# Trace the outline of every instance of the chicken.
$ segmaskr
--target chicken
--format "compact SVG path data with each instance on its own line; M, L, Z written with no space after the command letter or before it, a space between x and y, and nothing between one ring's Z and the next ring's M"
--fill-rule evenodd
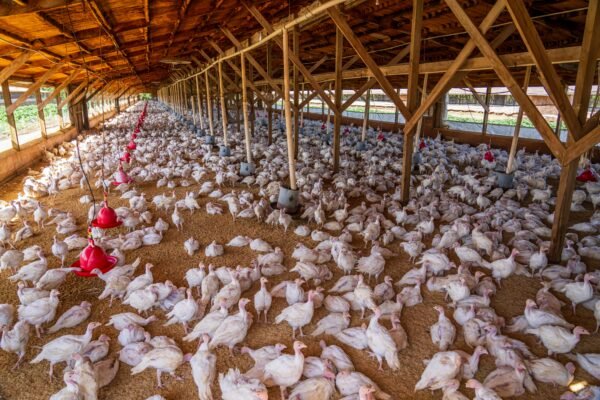
M38 363L44 360L48 360L50 363L49 373L51 380L53 375L53 368L54 364L66 361L75 353L78 353L90 343L94 329L101 325L101 323L93 322L88 324L86 331L83 335L67 335L61 336L45 344L40 352L31 362L33 364Z
M359 393L361 387L370 387L374 389L374 395L377 400L391 400L392 398L390 395L382 391L372 380L362 373L354 371L341 371L336 376L336 386L339 392L343 396L351 396Z
M371 288L364 281L363 275L359 275L358 282L353 292L355 300L360 307L361 311L361 318L365 318L365 311L368 307L368 309L374 310L376 306L373 296L373 292Z
M206 315L198 322L190 333L183 337L183 341L192 341L202 337L205 333L206 334L212 337L217 329L223 322L228 316L228 312L223 303L219 310L213 311Z
M51 246L51 250L53 255L61 260L61 266L64 266L64 262L69 250L67 244L63 241L58 240L56 236L54 236L53 239L53 245Z
M315 330L310 334L313 336L317 336L323 334L334 335L348 327L350 323L350 315L347 311L343 313L331 313L327 315L317 322L317 326Z
M268 400L268 393L266 388L258 379L248 378L241 374L238 369L230 369L226 374L220 373L219 376L219 385L222 395L222 400Z
M578 326L574 328L572 333L565 328L551 325L544 325L534 329L532 328L526 330L526 333L535 335L540 338L542 342L548 351L548 355L567 353L571 351L576 345L579 342L581 335L589 335L588 331L582 327Z
M120 366L118 358L108 358L101 361L96 362L93 366L94 373L98 388L101 388L109 385L113 381L117 374Z
M53 320L54 319L59 302L58 296L59 294L58 290L55 289L50 292L50 296L48 297L38 299L27 305L20 305L18 308L18 313L19 319L27 322L31 325L35 327L38 337L40 337L42 329L41 330L42 325Z
M253 378L262 379L264 374L264 369L265 365L279 357L286 346L280 343L273 345L265 346L259 349L253 350L247 347L242 347L241 352L243 354L247 354L254 360L254 366L244 374L246 377Z
M434 308L439 314L438 321L430 327L430 332L431 338L433 343L442 351L446 351L452 343L453 345L456 335L456 329L448 317L446 317L444 310L441 306L434 306Z
M145 273L138 276L129 283L127 287L126 292L125 299L127 300L132 293L138 290L141 290L152 284L154 280L153 279L152 269L154 266L148 262L145 267Z
M264 314L264 323L268 322L267 314L271 306L272 301L272 297L270 293L267 288L268 279L264 277L260 277L261 288L255 293L254 298L254 306L257 312L258 321L262 312Z
M198 391L199 400L213 400L211 386L215 379L216 373L216 356L209 351L208 344L211 338L207 335L203 335L203 340L195 354L190 358L190 364L192 371L192 376L197 387Z
M337 340L343 343L356 349L361 350L368 348L368 340L366 335L366 331L367 327L365 323L359 327L354 327L348 328L340 332L335 336Z
M491 263L485 263L484 266L492 270L492 275L499 285L501 280L506 278L513 274L516 268L515 257L519 254L519 250L514 249L513 250L508 258L496 260Z
M117 314L111 315L109 322L105 325L112 326L119 331L124 329L131 324L135 324L143 327L147 325L152 322L157 320L156 316L151 316L147 318L144 318L134 313L128 312Z
M466 382L466 387L469 388L474 389L475 393L475 397L474 400L502 400L502 398L493 390L486 387L478 381L474 379L471 379Z
M372 316L366 331L367 343L379 363L379 369L382 370L383 358L392 370L396 370L400 368L400 365L398 357L398 350L395 342L389 332L378 322L381 315L379 308L375 308L374 316Z
M415 386L415 390L422 390L428 388L432 390L440 389L449 381L455 378L460 372L463 361L459 353L452 351L448 351L444 352L439 352L434 355L431 360L426 360L426 367L422 374L420 379Z
M320 377L316 377L300 381L292 390L289 397L290 400L331 400L336 392L335 385L330 379Z
M234 346L238 344L245 339L246 336L251 323L251 317L245 309L250 300L243 298L239 300L239 313L234 315L226 317L223 321L216 329L209 344L209 348L213 349L220 345L226 345L232 353Z
M15 353L19 356L14 368L17 368L21 363L26 353L26 349L29 338L30 326L26 321L18 321L11 330L6 324L1 328L2 332L0 339L0 349L10 353Z
M199 242L192 237L191 237L184 242L184 248L186 252L189 256L193 256L195 252L199 250L199 246L200 248Z
M323 339L319 343L322 350L320 357L321 359L330 361L335 367L339 371L352 371L355 369L351 359L339 346L335 345L329 345L329 347Z
M192 296L192 289L188 288L186 292L187 297L183 300L179 301L167 315L165 316L170 319L163 325L166 326L176 323L181 323L187 335L188 329L188 322L192 321L195 317L198 311L198 305Z
M14 312L14 308L12 304L0 304L0 329L3 329L5 327L9 327L12 325Z
M569 386L573 380L575 368L574 364L569 362L565 365L551 358L540 358L527 363L527 368L535 380L539 382L563 386Z
M515 397L520 396L526 392L524 386L526 378L528 378L527 372L525 367L521 362L516 367L502 366L491 372L484 380L483 385L487 388L492 390L502 397ZM532 382L529 386L531 391L535 393L536 389Z
M90 316L91 312L91 305L88 301L84 301L79 305L73 306L59 317L53 326L48 329L48 333L53 333L65 328L70 328L74 327L78 325L84 321Z
M131 324L126 327L119 332L118 339L119 343L124 347L129 344L144 341L146 338L147 333L143 328L135 324Z
M583 369L596 379L600 379L600 354L594 353L589 353L585 354L579 353L574 354L576 355L566 355L570 358L576 360L580 367Z
M565 285L562 291L565 295L571 301L573 309L573 313L576 314L576 306L581 303L585 302L591 299L594 293L594 289L589 281L592 279L592 275L588 273L584 275L584 279L583 282L577 282L569 283Z
M184 355L182 351L176 346L169 346L165 347L154 348L142 356L140 363L133 367L131 370L132 375L138 374L148 368L152 368L156 369L158 387L162 388L163 386L161 378L162 373L168 373L175 377L175 370L182 364L190 360L192 356L189 354Z
M295 341L293 346L294 352L294 356L285 354L280 356L272 361L266 364L264 370L264 381L267 386L279 386L281 393L281 398L286 399L286 389L297 383L301 378L304 365L304 357L302 350L306 348L305 344L299 341Z
M561 326L568 329L573 328L573 325L568 322L561 316L555 314L551 312L544 311L537 308L537 304L532 299L527 299L524 314L527 323L530 328L538 328L544 325L554 325Z
M310 323L314 313L314 303L315 291L309 291L306 303L297 303L289 306L282 310L282 312L275 318L275 323L278 324L285 321L292 327L293 338L296 339L296 330L300 329L300 335L304 336L302 329L302 327Z

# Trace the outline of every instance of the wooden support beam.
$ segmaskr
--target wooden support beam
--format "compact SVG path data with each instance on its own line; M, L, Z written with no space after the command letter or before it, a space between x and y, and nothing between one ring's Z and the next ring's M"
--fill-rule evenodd
M4 83L8 79L22 66L26 63L33 53L33 52L27 50L23 50L11 63L11 64L4 68L0 72L0 84Z
M318 93L315 91L314 91L306 97L299 105L300 110L301 109L310 104L310 101L316 97L317 97Z
M69 93L66 98L61 101L57 107L61 109L68 103L84 89L88 82L85 80L79 84L76 88L76 89Z
M9 126L10 136L12 148L13 149L18 151L20 148L17 131L15 118L13 113L7 113L7 122ZM10 89L9 84L7 80L1 83L4 106L8 108L12 104Z
M26 101L28 97L35 93L48 79L60 69L64 65L61 63L55 64L49 69L39 78L31 85L30 85L26 91L22 94L8 107L6 107L6 114L12 114L16 109L18 107Z
M0 17L6 17L39 12L40 11L50 11L66 7L70 5L75 5L81 1L79 0L74 1L66 0L28 0L26 3L23 1L18 2L4 1L0 4ZM18 4L20 3L24 3L26 4Z
M342 111L345 111L349 107L368 90L372 88L378 81L374 78L369 78L366 83L361 86L342 106ZM410 51L410 46L406 46L395 56L385 65L389 65L387 66L398 64Z
M87 102L91 100L98 94L106 87L108 83L104 83L104 82L96 89L88 96L87 95L86 102Z
M328 60L328 56L326 55L325 55L314 64L310 67L308 71L312 74L314 71L326 61Z
M422 28L423 8L423 0L413 0L413 4L411 28L411 36L410 51L407 101L408 110L403 115L407 121L410 117L410 115L416 111L418 107L418 91L420 52ZM400 201L404 204L407 204L410 198L410 188L412 172L412 161L414 142L414 137L413 132L404 129L404 136L402 162L401 191Z
M370 71L373 75L383 90L388 96L399 110L407 121L410 117L410 112L402 100L396 93L393 87L387 78L362 44L338 9L334 7L327 10L328 14L332 18L336 25L341 31Z
M335 110L335 106L332 100L327 95L319 84L308 70L302 63L298 57L287 49L286 53L290 53L289 59L300 71L303 76L318 93L321 98L325 101L332 110ZM255 6L250 6L244 2L245 6L269 34L274 32L272 25L266 20ZM282 41L279 37L275 37L274 40L281 48L283 46Z
M273 80L270 76L270 74L265 71L262 66L248 51L245 56L250 63L256 70L268 83L272 88L278 95L283 96L283 94L280 88ZM242 45L232 33L226 28L220 28L225 35L234 45L238 50L242 49Z
M489 113L489 105L491 98L492 88L490 84L486 88L485 100L483 108L484 108L484 116L482 126L482 134L484 137L487 133L488 123L490 111Z
M472 94L478 103L483 107L484 111L489 112L489 108L487 104L486 105L487 101L483 99L473 86L470 81L467 77L466 77L462 79L462 80L465 85L469 90Z
M288 34L287 30L285 28L283 31L282 45L283 51L284 87L284 101L285 119L287 143L288 163L289 171L290 189L297 190L295 167L295 160L293 152L293 137L291 115L290 88L289 76L290 74L289 62L290 58Z
M220 99L222 114L223 139L224 146L228 146L227 135L228 121L227 108L226 106L223 80L222 63L221 61L218 65L219 87Z
M43 139L47 138L47 129L45 120L45 116L43 108L41 110L39 107L42 101L42 98L40 89L38 89L35 94L36 98L36 104L38 105L38 122L40 126L41 134Z
M507 174L512 172L516 169L515 162L516 154L518 145L518 141L520 132L523 115L523 111L522 107L519 107L515 127L513 132L513 136L509 153L509 159L508 157L506 172ZM527 92L531 75L532 66L525 67L526 68L523 86L523 90Z
M244 130L246 150L246 159L248 163L252 163L251 140L248 113L247 83L247 76L245 60L245 55L242 53L240 56L241 67L242 73L242 106L243 110Z
M294 112L293 117L294 141L294 157L296 160L298 156L299 146L299 77L299 73L298 68L294 66L293 71L293 90L294 94L293 99ZM296 26L292 29L292 47L294 55L299 58L300 57L300 53L299 32Z
M340 136L342 116L341 108L342 104L342 89L343 91L342 76L343 46L344 36L340 29L336 27L335 50L335 70L336 74L335 87L335 102L337 110L334 116L333 148L333 170L335 174L339 171L340 147L341 143Z
M555 135L548 123L540 112L520 86L515 80L510 71L502 61L479 30L473 23L470 18L464 11L457 0L445 0L461 24L474 40L477 46L485 57L491 62L498 76L509 90L515 99L523 108L532 123L540 133L544 140L555 157L562 161L565 154L565 147Z
M371 89L367 89L366 97L365 102L365 109L363 119L362 134L361 139L363 142L366 140L366 136L368 127L370 112L370 107Z
M546 50L525 6L524 0L505 0L507 8L522 39L529 51L535 63L540 79L552 101L561 114L570 133L578 140L581 129L581 125L571 104L565 92L558 75L546 53Z
M406 119L404 130L406 132L412 132L425 112L442 96L446 93L448 89L452 87L453 81L459 70L469 57L476 47L476 43L473 39L469 39L455 60L447 67L445 72L434 87L429 95L421 104L410 119ZM488 31L504 9L504 4L502 0L497 0L480 25L479 30L484 34Z
M76 70L75 70L64 80L62 81L60 85L55 88L42 103L38 105L38 109L43 109L51 101L57 96L59 95L64 88L68 86L74 78L76 78L80 71Z

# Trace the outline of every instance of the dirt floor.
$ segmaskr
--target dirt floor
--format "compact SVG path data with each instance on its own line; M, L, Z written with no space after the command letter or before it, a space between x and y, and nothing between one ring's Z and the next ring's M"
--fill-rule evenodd
M236 235L259 237L283 249L286 256L284 264L290 268L295 264L290 256L296 243L300 241L310 246L317 244L310 239L297 237L292 231L298 220L286 235L281 227L276 228L251 220L240 220L233 222L229 213L219 216L208 216L203 206L210 200L205 197L198 199L202 209L192 215L186 212L183 233L171 227L159 246L141 248L127 253L127 261L132 262L137 256L142 258L142 266L148 261L155 265L153 272L155 281L172 280L177 286L186 286L184 275L188 268L196 266L200 261L218 266L248 266L257 255L248 248L226 248L224 256L208 259L204 255L203 248L213 240L223 245ZM436 348L432 345L428 329L438 318L432 307L437 304L445 304L442 294L429 292L423 287L424 302L412 308L405 308L402 315L402 324L408 333L409 347L399 353L402 369L398 372L378 371L376 361L370 359L365 351L358 351L341 344L332 337L304 337L303 341L309 346L304 355L320 355L319 340L323 338L329 343L339 344L351 357L357 370L366 374L395 399L438 399L442 397L440 391L433 393L427 391L413 392L413 388L424 368L422 361L436 353ZM10 400L44 399L62 388L62 364L56 368L54 381L49 381L47 361L34 365L28 363L39 351L37 347L60 335L69 334L80 334L86 329L83 325L38 339L33 333L29 343L26 361L20 369L11 370L17 356L0 351L0 398ZM188 363L177 371L185 379L181 382L164 375L165 388L157 390L154 369L132 377L129 366L122 364L117 377L108 387L101 389L99 399L144 399L155 394L161 394L168 400L198 398ZM72 306L86 300L93 304L90 320L106 323L111 314L135 310L116 301L110 308L108 300L98 301L97 297L103 289L103 282L97 278L81 278L71 274L61 288L59 315ZM522 314L526 298L533 298L540 287L538 279L515 276L503 281L503 286L491 303L508 322L512 316ZM243 344L254 348L279 342L287 345L289 353L292 344L291 329L287 324L276 325L255 322ZM42 200L45 206L72 211L80 224L80 234L85 236L85 225L88 206L81 205L78 200L86 191L72 189L61 192L56 198L46 198ZM167 335L174 338L185 352L195 352L197 343L186 343L181 340L183 329L180 325L163 327L164 315L158 310L159 321L151 323L146 329L153 335ZM230 356L228 349L217 349L218 372L224 372L232 366L244 371L251 366L251 359L245 355ZM389 247L400 255L387 261L385 273L397 280L408 270L414 266L396 244ZM569 306L563 310L567 319L593 332L595 328L593 313L580 306L574 317ZM34 244L40 244L48 255L50 251L54 229L37 231L36 235L19 244L21 249ZM557 399L567 389L538 383L538 393L523 395L522 399ZM0 279L0 303L17 304L16 285L7 280L6 271ZM577 352L600 352L600 334L583 337L576 348ZM0 187L0 199L16 198L24 176L20 176ZM95 339L102 333L111 337L111 356L121 348L116 339L118 333L114 328L103 326L95 330ZM538 356L545 356L545 350L532 335L517 334L513 336L525 341ZM191 257L184 252L183 242L191 236L200 241L202 251ZM491 356L483 356L476 379L482 380L495 367ZM271 322L285 305L285 299L275 299L269 315ZM145 183L137 188L146 193L148 199L164 190ZM591 376L578 368L575 380L598 384ZM291 272L271 279L271 285L297 276ZM109 198L113 207L128 205L114 194ZM199 184L191 187L176 189L178 198L182 198L187 190L198 190ZM459 334L455 348L471 352ZM260 285L256 284L242 295L251 299ZM312 322L317 322L327 311L323 308L316 311ZM170 214L154 212L155 219L160 216L171 224ZM331 265L335 273L334 279L324 285L327 289L341 274ZM60 263L58 259L50 257L50 268L58 267ZM270 399L279 399L279 390L270 390ZM218 383L214 383L215 400L220 398ZM360 324L359 316L354 313L352 327ZM76 260L77 252L70 252L68 263ZM355 241L358 250L365 253L361 242ZM308 334L315 328L312 324L303 330ZM471 396L472 392L463 388L463 393ZM558 357L563 363L567 358Z

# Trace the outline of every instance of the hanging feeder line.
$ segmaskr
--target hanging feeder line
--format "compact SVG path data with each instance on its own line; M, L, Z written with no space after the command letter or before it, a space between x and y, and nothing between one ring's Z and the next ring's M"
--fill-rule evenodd
M92 232L92 226L104 229L108 229L116 227L123 223L118 219L115 211L108 206L108 193L104 189L104 204L97 217L88 226L87 232L88 236L88 245L82 252L79 258L71 266L79 269L73 272L82 277L92 277L97 275L92 271L99 270L104 274L112 269L116 264L118 260L116 257L107 255L103 249L95 244ZM79 142L77 138L77 149L80 166L84 175L91 195L94 202L94 216L96 208L96 201L88 179L82 164L79 147ZM145 117L147 106L147 101L136 125L135 131L139 131ZM131 180L124 172L121 163L118 170L126 177L129 183ZM104 165L102 165L103 185L104 187ZM105 148L103 148L103 163L104 161L104 154ZM131 142L135 143L132 137Z

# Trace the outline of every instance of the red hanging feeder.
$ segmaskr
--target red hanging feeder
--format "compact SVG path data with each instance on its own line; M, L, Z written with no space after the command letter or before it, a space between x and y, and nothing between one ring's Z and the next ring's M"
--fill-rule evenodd
M595 175L590 168L586 168L583 172L576 177L576 180L580 182L597 182L597 179Z
M116 257L107 255L102 248L95 245L93 238L90 237L88 246L81 253L80 258L70 266L74 268L80 268L80 271L74 271L75 274L82 277L92 277L97 275L90 272L96 269L98 269L105 273L111 270L115 266L118 261Z
M484 159L490 163L495 161L495 159L491 151L492 150L487 150L484 155Z
M97 217L91 222L92 226L103 229L109 229L117 227L123 223L119 219L114 209L108 206L108 203L106 193L104 195L103 207L99 211Z
M127 146L127 149L131 150L135 150L137 146L136 145L136 144L133 139L132 139Z
M128 163L130 163L131 159L131 155L127 150L126 153L125 151L121 157L120 156L120 161Z
M117 186L121 184L127 184L133 181L125 172L123 169L122 163L121 165L120 163L118 171L116 173L115 181L112 182L113 185Z
M419 150L421 150L425 148L426 146L425 142L422 138L419 144Z

